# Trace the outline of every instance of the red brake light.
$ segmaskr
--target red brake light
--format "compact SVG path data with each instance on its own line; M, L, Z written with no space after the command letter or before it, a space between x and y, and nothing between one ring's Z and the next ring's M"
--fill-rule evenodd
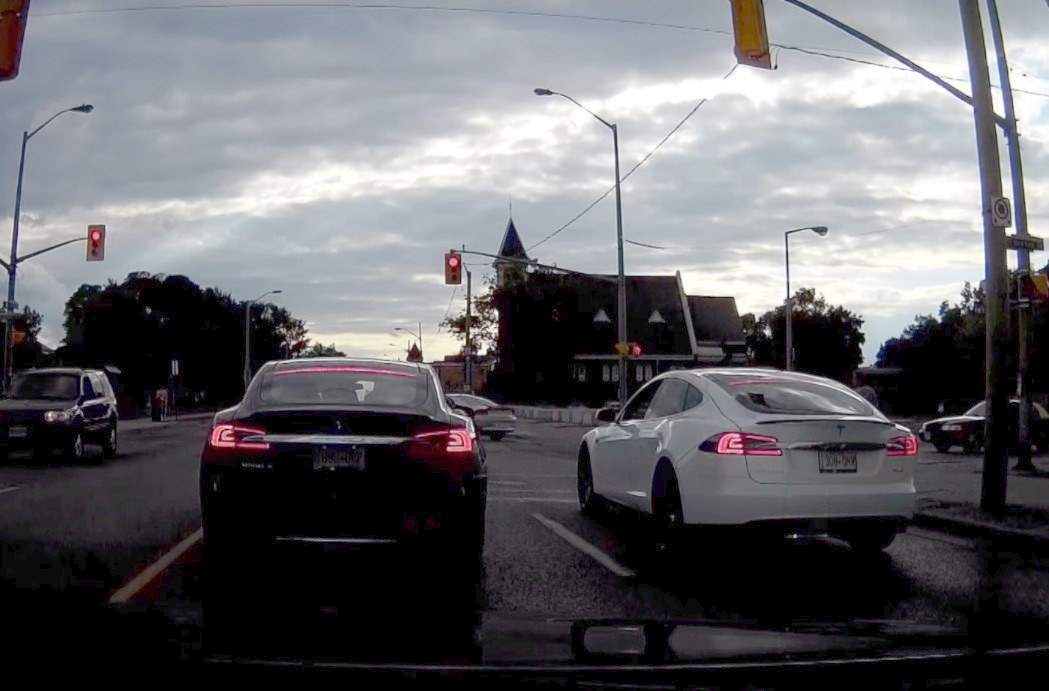
M918 456L918 445L917 438L912 434L893 438L887 443L887 456Z
M410 378L416 376L414 373L392 369L388 369L376 367L360 366L348 366L338 365L336 366L317 366L311 367L307 366L290 369L278 369L273 372L274 376L294 374L331 373L345 373L372 374L405 377Z
M266 431L262 429L226 423L220 423L213 428L209 437L210 446L221 449L230 449L262 451L270 449L270 443L262 441L244 441L245 437L265 435Z
M726 455L777 456L782 456L782 450L773 446L778 443L778 439L770 436L735 432L726 432L714 436L704 442L700 446L700 450L715 453L719 455Z
M415 435L416 439L436 439L442 437L446 438L446 442L445 451L449 453L468 453L473 451L473 440L468 431L462 428L453 428L455 429L423 433Z

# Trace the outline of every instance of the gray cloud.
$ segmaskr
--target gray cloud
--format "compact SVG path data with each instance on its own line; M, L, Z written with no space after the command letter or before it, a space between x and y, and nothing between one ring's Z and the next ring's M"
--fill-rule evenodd
M282 301L324 340L355 351L385 351L390 325L422 321L428 339L447 310L453 289L434 283L444 250L458 246L494 253L505 225L509 197L526 246L540 241L611 185L611 141L606 129L561 100L535 98L531 88L544 85L574 95L620 125L624 170L652 148L703 94L712 94L733 62L730 35L567 19L443 12L306 9L205 10L52 16L65 10L120 6L115 2L35 3L20 74L0 111L0 189L14 190L20 132L68 106L93 102L95 113L64 115L28 145L22 253L82 232L88 222L106 222L110 229L107 262L85 265L78 249L59 250L24 265L18 300L45 312L47 338L60 339L62 304L81 282L100 283L135 270L186 274L201 285L217 285L243 299L280 286ZM737 295L741 308L763 311L782 300L782 229L817 223L832 227L827 239L795 237L797 285L812 285L856 312L876 314L882 332L957 295L952 285L981 278L982 254L972 117L969 108L916 75L782 50L775 73L740 68L663 149L623 184L626 236L672 249L663 251L627 246L629 272L684 272L691 292ZM898 2L869 7L856 2L827 9L946 76L966 77L956 2ZM731 29L727 2L533 2L527 9ZM616 265L612 197L534 253L544 262L606 273ZM1049 99L1020 95L1032 228L1049 213L1049 203L1035 191L1049 183ZM851 52L842 55L888 63L856 42L784 3L768 3L769 35L778 43ZM1008 47L1029 72L1049 59L1042 40L1049 21L1044 5L1000 2ZM1015 86L1049 92L1049 82L1017 75ZM469 258L478 280L491 260ZM452 342L437 340L431 348L450 350ZM508 2L475 5L521 9Z

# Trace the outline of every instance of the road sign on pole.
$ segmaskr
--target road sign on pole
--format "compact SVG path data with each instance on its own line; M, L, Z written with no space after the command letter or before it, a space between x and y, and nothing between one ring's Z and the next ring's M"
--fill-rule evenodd
M1007 228L1011 226L1012 222L1012 215L1011 202L1007 197L997 196L992 199L992 223L994 227L1003 228Z
M1007 238L1009 249L1017 250L1036 251L1044 251L1044 242L1043 238L1033 236L1009 235Z

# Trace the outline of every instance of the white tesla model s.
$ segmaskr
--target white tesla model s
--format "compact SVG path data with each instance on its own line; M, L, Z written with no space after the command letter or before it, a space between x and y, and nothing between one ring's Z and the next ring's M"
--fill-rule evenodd
M585 433L578 453L578 494L582 512L592 513L608 501L654 515L663 531L672 532L686 525L763 527L792 536L831 536L848 541L857 550L879 550L887 547L913 516L915 505L914 475L918 446L916 437L906 428L893 423L853 390L823 377L769 369L725 368L666 372L639 389L621 411L605 408L597 414L602 425Z

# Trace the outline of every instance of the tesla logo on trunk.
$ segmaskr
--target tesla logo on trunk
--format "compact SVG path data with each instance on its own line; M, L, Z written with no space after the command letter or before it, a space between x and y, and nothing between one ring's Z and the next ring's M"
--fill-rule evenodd
M340 420L336 420L335 425L335 431L340 432L344 430L344 425L342 421Z
M840 424L836 426L839 432L839 437L841 437L846 426L844 424Z

